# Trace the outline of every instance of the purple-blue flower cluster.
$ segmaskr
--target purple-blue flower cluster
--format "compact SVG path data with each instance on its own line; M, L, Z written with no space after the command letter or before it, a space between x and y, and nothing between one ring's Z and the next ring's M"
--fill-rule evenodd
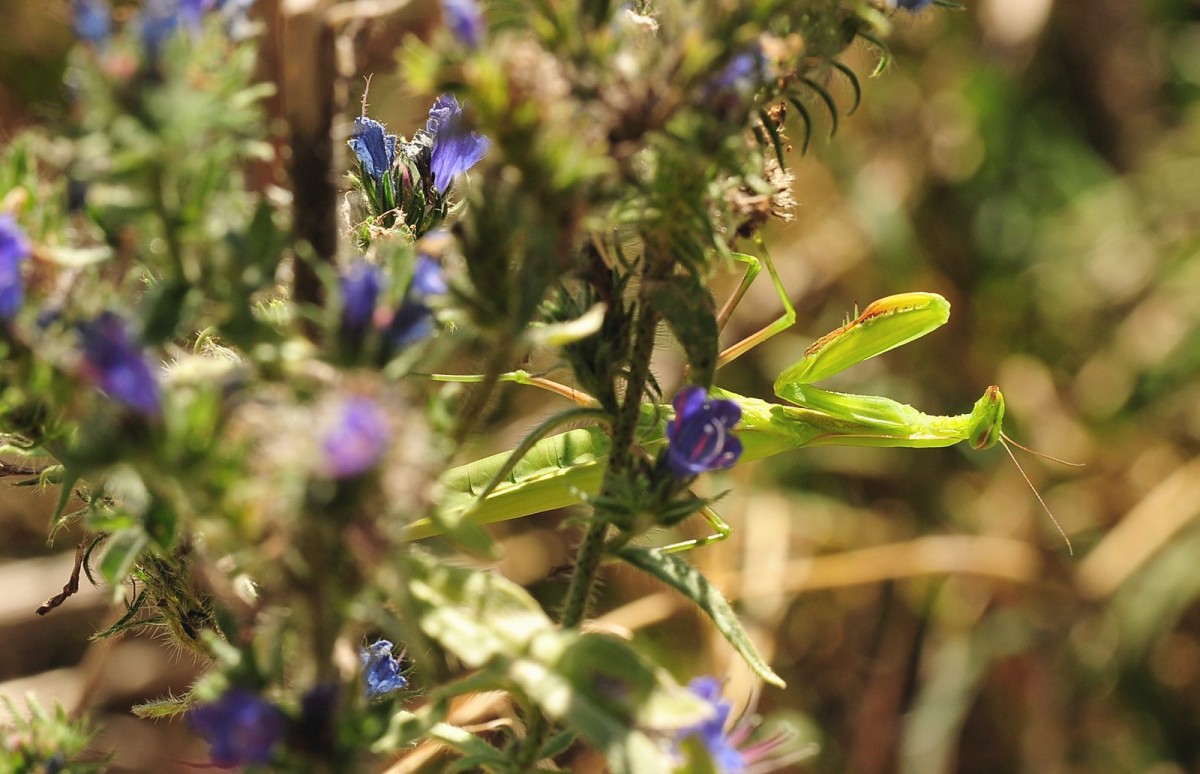
M422 254L416 258L410 283L401 302L386 323L383 332L383 355L387 357L428 337L434 332L434 318L431 302L434 297L444 295L448 290L441 266L430 256ZM353 263L341 278L342 306L340 335L350 348L357 349L361 344L375 318L376 305L385 285L385 279L379 267L364 260Z
M741 418L741 408L735 401L717 398L709 398L705 389L694 384L681 388L674 401L675 418L668 423L666 430L667 441L666 462L671 473L679 478L687 478L711 471L731 467L741 455L742 445L732 430Z
M693 694L709 704L712 714L707 720L677 732L673 740L677 753L686 741L692 738L699 740L710 760L713 768L720 774L743 774L750 771L761 774L779 770L807 755L804 749L787 749L796 737L786 729L766 738L749 743L755 725L744 718L730 725L729 718L732 706L730 702L722 698L721 684L712 677L704 676L692 680L688 687Z
M182 27L194 34L200 31L205 14L219 10L225 21L230 37L237 40L247 37L248 11L254 0L143 0L140 11L131 18L149 62L155 63L167 41ZM97 46L105 44L113 35L113 15L110 0L73 0L73 25L76 36L82 41Z
M465 172L481 160L490 148L490 140L479 133L467 130L462 107L454 95L449 93L439 96L430 110L425 130L433 138L433 145L430 166L436 190L445 195L456 176Z
M335 423L323 436L322 448L326 472L335 479L343 479L359 476L373 469L379 462L390 444L391 436L387 414L373 401L364 397L352 397L345 402Z
M413 276L405 297L390 322L386 336L388 345L398 350L403 349L433 334L433 313L429 303L431 298L445 294L448 289L440 266L431 256L419 255L415 265Z
M113 312L105 311L91 321L80 324L78 328L82 343L82 371L108 396L147 417L157 417L161 412L161 393L157 376L140 346L130 337L123 320Z
M189 719L194 730L209 743L213 762L217 767L228 768L244 765L266 764L271 761L273 749L286 732L287 717L275 706L254 692L241 688L230 688L215 702L199 705L190 712Z
M381 201L384 197L385 175L390 175L395 160L397 141L397 136L387 133L384 124L364 116L355 119L352 134L348 144L355 154L365 175L374 181L377 193Z
M139 23L140 37L149 60L156 61L164 45L182 25L193 33L199 30L203 15L213 8L215 0L146 0L143 4Z
M341 330L343 337L352 342L361 341L373 319L376 303L383 286L382 273L376 265L364 260L360 260L353 263L340 280L342 299Z
M698 737L709 754L713 765L720 774L740 774L746 771L746 759L738 749L737 744L726 729L732 704L721 697L722 689L720 684L715 678L705 676L694 679L689 684L689 690L710 705L713 711L710 718L694 726L682 730L676 734L676 743L681 742L692 736Z
M914 13L923 9L933 4L935 0L890 0L894 6Z
M476 0L442 0L442 13L444 23L454 36L462 43L469 48L477 48L482 42L486 30L483 16Z
M408 679L404 676L401 662L392 653L393 645L389 640L381 639L366 648L360 648L360 654L363 670L364 695L368 700L382 697L408 687Z
M14 217L6 213L0 213L0 320L9 320L16 314L24 300L24 286L21 274L22 264L29 258L31 247L28 239L17 223Z
M108 0L75 0L73 7L73 25L76 36L82 41L95 45L100 45L106 42L112 34L112 9Z
M477 132L468 131L461 106L452 94L442 94L430 109L426 125L407 142L389 133L381 123L365 116L356 119L349 145L360 164L359 178L366 192L372 213L384 227L391 227L399 216L418 237L437 226L446 215L449 192L454 179L477 163L490 148L490 140ZM472 35L470 19L463 15L459 20L464 25L463 34ZM453 11L447 9L448 19L454 21Z

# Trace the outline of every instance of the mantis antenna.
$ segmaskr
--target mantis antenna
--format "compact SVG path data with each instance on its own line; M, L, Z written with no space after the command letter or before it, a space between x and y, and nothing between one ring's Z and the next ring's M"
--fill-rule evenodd
M1073 463L1032 449L1017 442L1002 431L999 436L999 441L1014 464L1067 545L1069 554L1073 556L1073 547L1071 541L1039 492L1033 484L1017 459L1011 447L1015 447L1038 457L1073 467L1084 467L1083 463Z

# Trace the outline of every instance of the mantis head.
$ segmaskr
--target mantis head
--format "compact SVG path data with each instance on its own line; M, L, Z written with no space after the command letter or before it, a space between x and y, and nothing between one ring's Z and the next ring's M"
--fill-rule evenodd
M983 450L991 447L1002 438L1002 424L1005 408L1004 398L998 387L994 385L987 388L983 396L975 404L968 418L968 442L974 450Z

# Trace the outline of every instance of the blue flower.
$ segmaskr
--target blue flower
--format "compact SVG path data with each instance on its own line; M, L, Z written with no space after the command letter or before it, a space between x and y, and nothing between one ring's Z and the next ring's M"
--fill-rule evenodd
M213 763L219 767L226 768L250 764L265 764L271 762L272 750L285 733L287 722L283 712L255 693L241 688L231 688L215 702L200 705L190 712L190 723L197 733L210 744Z
M342 334L352 341L361 339L373 317L376 304L382 285L382 275L378 267L368 261L360 260L355 262L341 279L342 304L341 327Z
M770 63L759 45L755 43L749 48L730 59L724 67L707 81L702 89L703 99L711 110L725 113L744 110L750 106L750 100L770 75Z
M675 742L679 743L692 736L698 737L707 751L716 770L722 774L740 774L746 770L747 761L726 729L732 704L721 698L721 684L713 677L700 677L691 681L688 687L693 694L710 704L714 713L709 719L691 727L683 729L677 733Z
M430 256L423 254L417 257L409 290L409 294L423 299L432 296L443 295L449 290L440 264Z
M741 417L741 407L734 401L722 399L709 399L703 387L688 385L681 389L674 400L675 418L668 423L666 430L668 445L665 459L672 474L680 478L686 478L714 470L728 468L736 462L742 451L742 443L731 431Z
M755 46L754 50L742 52L731 59L721 71L713 78L712 85L715 89L734 90L742 92L753 90L761 83L765 65L763 54L759 48Z
M19 309L24 299L24 287L21 275L21 266L30 254L30 242L17 223L14 217L6 213L0 213L0 320L10 320Z
M140 36L148 58L152 62L158 59L163 45L183 23L193 32L199 30L203 14L212 8L214 0L146 0L140 18Z
M161 411L161 392L156 375L139 346L129 337L124 322L116 314L106 311L93 320L79 325L83 352L83 371L111 398L148 417L157 416Z
M346 401L335 424L324 436L322 443L326 473L337 479L344 479L364 474L376 466L389 445L391 436L387 416L375 402L365 397L353 397Z
M314 686L304 693L301 698L300 711L295 737L301 752L327 755L337 748L337 714L341 689L337 682L323 682Z
M98 45L107 41L111 34L112 26L112 11L108 0L75 0L73 7L73 23L76 36L81 40L94 45Z
M403 689L408 685L408 680L403 676L401 662L392 655L393 644L389 640L380 639L367 648L360 648L360 658L363 666L364 694L368 700L378 698Z
M455 96L447 93L439 96L430 110L426 130L433 139L433 145L430 166L434 179L434 185L439 193L445 194L456 176L467 171L485 155L490 147L490 140L477 132L467 131L463 117L463 111Z
M914 13L923 9L933 4L934 0L890 0L894 6Z
M426 255L419 255L415 264L412 280L403 300L389 324L386 339L389 346L395 349L403 349L433 334L433 312L427 302L430 297L446 294L448 289L441 267L434 259Z
M481 44L485 31L485 25L483 17L476 0L442 0L443 21L457 39L469 48L476 48Z
M790 729L780 729L769 737L748 743L755 730L755 722L742 718L730 726L729 719L732 704L721 698L721 684L712 677L700 677L691 681L688 687L693 694L709 704L712 713L709 719L676 732L674 739L676 753L682 758L680 747L688 740L696 737L707 754L714 770L720 774L743 774L749 771L761 774L780 770L812 754L810 746L796 747L796 734Z
M365 174L375 181L378 190L382 192L384 174L389 174L395 159L397 136L386 133L385 127L377 121L363 116L355 119L352 134L348 144L358 159Z

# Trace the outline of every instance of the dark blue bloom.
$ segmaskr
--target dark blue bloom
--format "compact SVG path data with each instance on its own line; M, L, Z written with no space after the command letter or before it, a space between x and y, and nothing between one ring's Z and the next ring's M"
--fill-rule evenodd
M210 744L213 764L225 768L253 764L268 764L271 760L273 748L285 733L287 722L283 712L257 694L243 688L231 688L215 702L200 705L190 712L189 719L196 732Z
M894 0L894 5L905 10L912 12L916 12L925 8L933 4L934 0Z
M403 349L433 334L433 313L428 303L429 297L446 294L448 288L440 265L432 258L426 255L420 255L417 259L410 285L402 302L391 320L386 337L388 344L395 349Z
M354 477L365 473L377 465L389 445L391 436L387 416L375 402L365 397L353 397L346 401L334 426L324 434L323 447L325 470L331 476L338 479Z
M335 749L337 744L337 713L341 686L335 682L326 682L317 684L304 693L301 699L300 716L297 725L296 739L304 752L322 754L327 754Z
M0 213L0 320L10 320L19 309L24 299L24 287L21 275L21 266L30 254L30 242L17 223L14 217L6 213Z
M409 294L423 298L444 294L449 290L440 264L430 256L422 254L416 260L409 290Z
M709 399L703 387L688 385L681 389L674 400L675 418L668 423L666 430L668 445L666 457L668 467L675 476L685 478L714 470L728 468L736 462L742 451L742 444L732 431L741 417L741 407L734 401L722 399Z
M750 51L745 51L732 58L713 80L714 88L742 91L755 87L761 82L764 65L763 57L761 51L757 49Z
M175 0L177 7L177 12L181 20L193 30L197 30L201 25L203 14L213 8L216 0Z
M396 151L397 137L387 133L385 127L377 121L363 116L355 119L352 135L348 143L361 164L364 173L373 179L381 191L384 175L389 173L393 165Z
M477 48L482 42L485 32L485 26L484 19L476 0L442 0L443 21L457 39L469 48Z
M215 0L145 0L139 19L139 27L140 37L148 59L152 63L158 60L163 46L176 32L182 24L194 33L199 31L204 14L214 7Z
M430 166L434 179L434 185L439 193L445 194L456 176L467 171L485 155L490 147L490 140L477 132L468 131L465 125L462 108L454 95L448 93L439 96L430 110L426 130L433 139L433 145Z
M365 260L356 261L341 279L342 304L341 327L342 334L353 341L361 339L373 317L377 300L382 287L382 275L378 267Z
M692 736L698 737L707 751L716 770L722 774L740 774L746 770L747 761L726 729L732 704L721 698L721 684L712 677L700 677L689 682L689 691L711 705L713 713L709 719L691 727L678 731L675 741L680 742Z
M408 685L408 681L402 673L402 663L392 655L393 644L389 640L380 639L367 648L360 648L360 658L363 666L364 694L367 699L375 699L403 689Z
M81 40L94 45L98 45L107 41L111 35L112 25L112 11L108 0L75 0L73 7L73 18L75 35Z
M752 98L769 76L770 64L759 45L755 44L748 49L736 55L718 72L705 83L703 90L703 99L712 110L724 113L746 110L750 105Z
M143 353L142 348L131 339L121 318L114 313L106 311L93 320L79 325L83 352L83 371L111 398L148 417L157 416L161 410L161 394L157 376Z

